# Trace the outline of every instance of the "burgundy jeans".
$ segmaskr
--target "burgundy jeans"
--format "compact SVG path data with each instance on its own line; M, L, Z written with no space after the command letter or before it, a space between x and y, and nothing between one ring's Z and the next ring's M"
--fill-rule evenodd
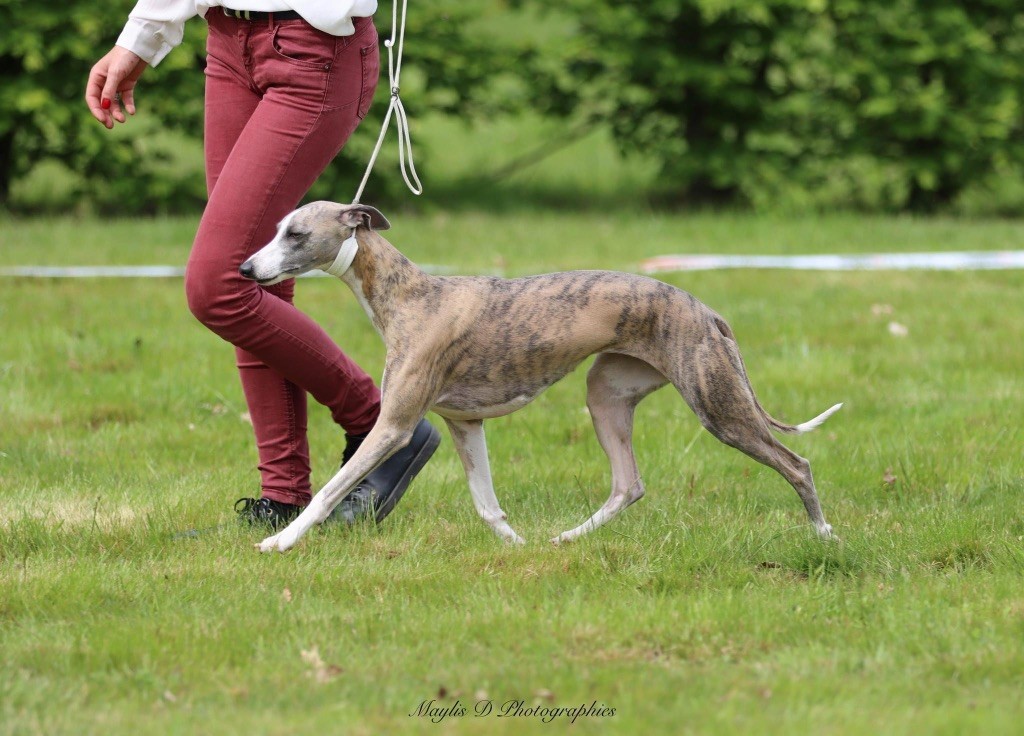
M314 321L293 306L294 279L264 288L239 276L239 264L272 239L278 222L293 209L348 139L369 108L379 75L378 36L370 18L355 19L355 35L339 38L319 31L302 20L252 22L229 18L216 6L207 13L209 27L205 106L205 160L209 197L187 265L185 285L189 308L204 325L236 347L237 363L256 438L263 495L282 502L304 505L310 500L310 467L307 428L306 392L330 409L333 419L350 435L369 431L379 414L379 392L371 378L348 357Z

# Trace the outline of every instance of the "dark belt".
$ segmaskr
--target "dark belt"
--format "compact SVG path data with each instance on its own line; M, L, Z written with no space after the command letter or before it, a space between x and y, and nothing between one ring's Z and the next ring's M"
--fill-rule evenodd
M251 21L274 21L293 20L302 19L302 16L296 11L267 12L257 11L235 10L224 7L223 11L226 16L242 20Z

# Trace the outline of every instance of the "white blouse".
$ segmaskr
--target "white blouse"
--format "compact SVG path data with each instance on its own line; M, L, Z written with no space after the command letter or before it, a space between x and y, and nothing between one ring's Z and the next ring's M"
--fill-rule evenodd
M216 0L139 0L115 44L132 51L152 66L156 65L182 40L185 21L197 15L205 16L208 8L226 6L234 9L265 12L296 11L311 25L327 33L338 36L352 35L354 31L352 17L371 17L377 8L377 0L230 0L223 2Z

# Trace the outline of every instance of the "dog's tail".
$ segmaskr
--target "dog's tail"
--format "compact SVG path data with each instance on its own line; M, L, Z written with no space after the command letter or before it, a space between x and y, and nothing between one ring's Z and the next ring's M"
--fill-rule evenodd
M725 320L714 314L715 323L722 335L728 339L728 343L739 371L758 410L773 429L779 432L789 434L802 434L812 431L817 428L842 407L844 403L838 403L809 421L795 425L790 425L779 421L772 417L760 404L750 383L742 356L738 349L733 332Z
M790 425L780 422L772 417L762 408L762 412L773 429L780 432L790 434L801 434L809 432L817 428L842 407L844 403L838 403L819 415L808 421L797 425Z

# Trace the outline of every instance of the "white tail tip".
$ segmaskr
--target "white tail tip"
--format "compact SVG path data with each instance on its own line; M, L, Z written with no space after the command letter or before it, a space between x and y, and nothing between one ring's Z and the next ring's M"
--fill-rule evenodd
M819 415L808 421L795 426L796 433L804 433L809 432L815 429L825 422L829 417L842 408L843 403L838 403Z

